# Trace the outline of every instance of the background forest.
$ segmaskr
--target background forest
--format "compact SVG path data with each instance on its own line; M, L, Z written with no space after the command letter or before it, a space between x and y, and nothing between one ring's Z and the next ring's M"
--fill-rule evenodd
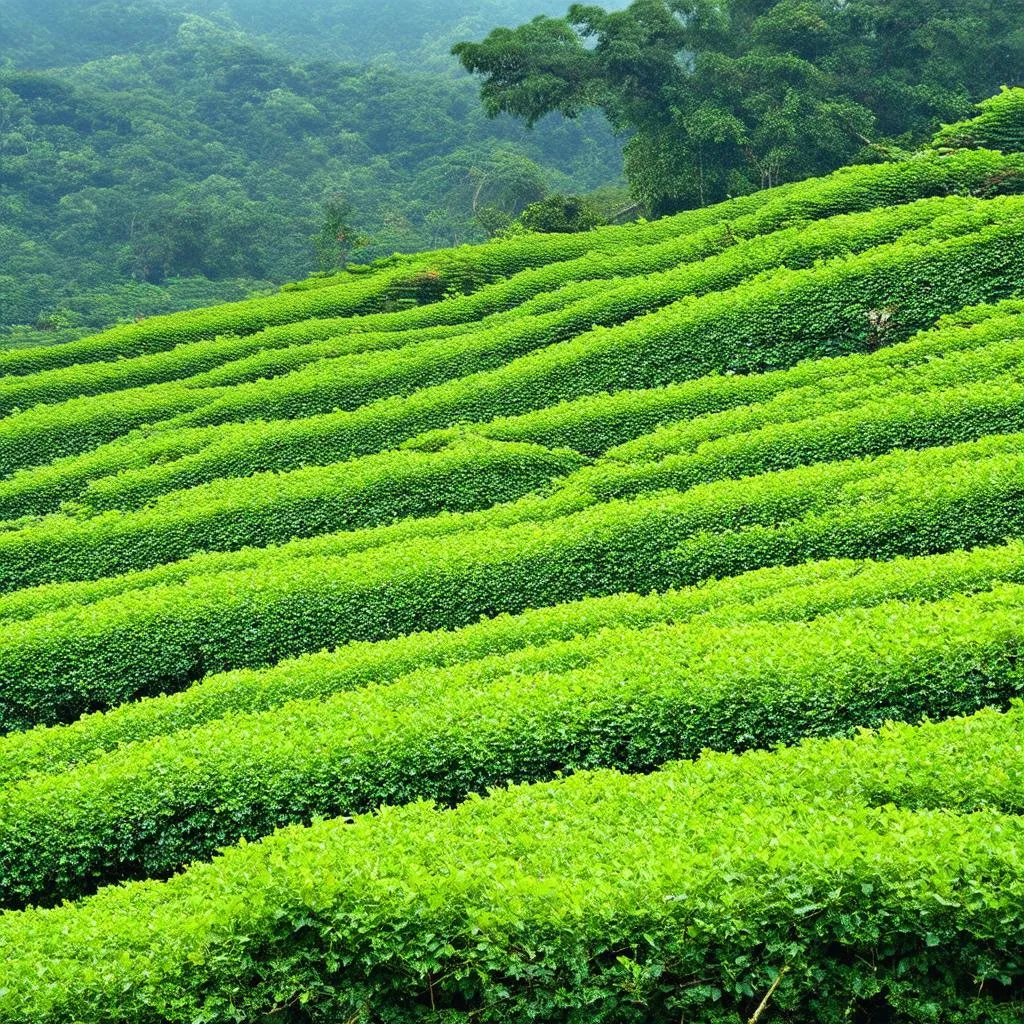
M556 115L531 131L508 116L490 120L479 103L477 86L449 53L454 42L544 11L564 12L561 0L351 0L324 4L303 0L73 0L5 0L0 6L0 331L11 342L61 339L125 319L242 296L334 265L353 248L358 259L477 240L550 190L587 190L620 180L621 145L598 112L574 123ZM347 245L318 247L317 237L330 222L324 204L345 223Z

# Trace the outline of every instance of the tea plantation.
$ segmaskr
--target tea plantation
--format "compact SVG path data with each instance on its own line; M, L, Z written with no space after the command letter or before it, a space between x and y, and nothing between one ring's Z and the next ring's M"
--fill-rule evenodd
M944 129L930 149L665 218L570 235L528 235L390 260L249 301L146 320L60 346L0 352L0 1021L40 1024L742 1024L983 1024L1024 1018L1024 587L1024 98L1012 89L986 104L978 120Z

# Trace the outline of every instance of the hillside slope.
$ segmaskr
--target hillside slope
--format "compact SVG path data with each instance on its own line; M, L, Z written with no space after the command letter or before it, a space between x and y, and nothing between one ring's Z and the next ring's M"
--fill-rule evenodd
M1024 154L949 148L948 144L901 162L862 166L663 220L564 236L531 236L411 257L271 297L145 321L58 347L0 354L0 1021L68 1022L729 1022L745 1020L1010 1022L1024 1010L1021 705L1024 622Z

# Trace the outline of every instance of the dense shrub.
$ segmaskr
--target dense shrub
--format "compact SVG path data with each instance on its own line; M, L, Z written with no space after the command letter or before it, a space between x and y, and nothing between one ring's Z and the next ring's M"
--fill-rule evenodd
M460 533L458 537L413 535L411 541L330 558L331 537L301 543L320 546L318 558L282 559L274 549L243 571L197 576L179 585L136 590L130 603L116 597L8 623L0 656L0 725L4 731L68 719L137 696L181 688L212 671L269 664L284 657L357 639L380 639L419 629L459 627L486 615L627 589L659 589L762 566L792 563L811 557L924 554L1001 541L1024 530L1024 458L1020 434L968 444L797 469L739 481L722 481L679 494L659 494L628 502L612 502L557 519ZM342 534L342 548L349 546L354 534Z
M286 830L262 843L239 847L168 882L112 888L80 904L0 918L4 984L0 1018L9 1021L209 1020L254 1019L297 1004L326 1019L349 1019L368 1006L383 1019L426 1019L448 1010L485 1022L565 1020L600 1010L605 1019L633 1019L638 999L652 1024L688 1019L717 1024L747 1019L771 988L776 1008L810 1020L861 1010L925 1020L936 1005L964 1020L1013 1020L1024 930L1021 921L1021 709L921 727L894 726L850 740L817 741L776 753L711 756L645 776L600 772L494 794L441 814L426 803ZM999 979L979 995L978 964Z
M1004 88L1000 94L984 101L979 106L980 114L976 118L943 127L934 137L933 146L938 149L986 149L1014 153L1024 152L1024 88Z
M640 279L611 283L600 296L572 303L552 314L517 320L488 330L404 345L398 350L326 359L274 380L236 387L176 419L178 423L202 425L252 419L300 418L339 409L352 409L382 397L405 395L421 388L498 367L526 353L601 326L615 326L685 298L728 288L761 273L780 267L810 267L820 261L867 250L898 240L917 243L965 235L1024 210L1024 200L1016 198L997 204L953 197L863 214L841 216L735 243L725 253L656 274L648 263Z
M954 240L924 244L896 244L806 270L783 270L733 289L685 300L612 329L596 329L514 360L501 367L415 392L407 397L386 398L354 410L300 420L237 425L200 452L168 464L127 472L91 488L86 502L101 508L135 508L166 492L224 477L331 462L392 447L427 429L535 409L566 398L630 387L652 387L716 372L760 372L792 365L802 359L867 350L903 339L965 303L999 298L1015 290L1024 271L1024 221L1012 220ZM895 308L882 339L871 319L872 311Z
M739 749L797 741L801 736L841 734L894 719L941 718L1007 702L1024 688L1020 635L1024 621L1024 586L1003 586L990 593L928 605L895 603L823 617L812 623L668 626L603 632L591 641L570 641L516 658L415 673L387 687L372 686L328 700L294 703L260 716L226 720L108 755L75 771L30 779L7 793L0 817L4 870L0 906L73 897L127 877L159 877L244 836L252 840L285 823L366 811L423 797L450 805L497 784L546 778L556 770L607 767L646 772L672 758L697 756L704 749Z
M850 606L867 607L887 600L934 599L986 589L998 581L1024 582L1021 543L1015 542L1003 546L917 558L896 558L890 561L834 560L759 570L692 588L648 595L622 594L557 605L511 616L505 614L450 632L418 633L376 643L355 642L333 651L300 657L266 670L242 670L211 676L182 692L125 705L105 713L89 715L71 725L11 733L0 741L0 783L12 782L35 770L55 771L98 756L121 743L172 733L235 713L264 711L297 699L319 698L374 682L388 682L416 668L453 665L569 639L579 639L609 627L641 628L663 622L685 622L699 615L709 622L776 621L808 619Z
M501 656L507 670L520 663L509 655L532 648L544 648L549 644L592 636L610 628L642 629L661 623L682 623L696 619L713 624L765 621L798 621L851 607L869 607L891 600L935 600L989 589L998 581L1024 584L1024 545L1018 541L1003 546L889 561L831 560L759 570L696 587L647 595L624 594L595 598L482 620L458 630L413 634L375 643L355 642L338 649L288 660L266 670L241 670L210 676L182 692L126 704L107 712L88 715L72 724L12 733L0 740L0 784L7 784L39 771L57 772L98 757L122 744L167 735L240 713L262 713L296 700L320 699L373 683L388 683L417 669L450 667Z
M489 438L539 443L554 447L570 447L589 455L628 460L654 457L678 450L691 430L705 439L701 431L721 429L726 433L736 423L761 422L784 408L803 403L809 391L820 393L823 401L842 402L848 391L861 392L867 387L910 391L982 378L997 366L1007 368L1015 359L1024 331L1019 304L1011 301L975 308L979 323L948 323L903 342L871 353L804 361L791 369L751 375L713 375L655 389L608 392L563 402L531 412L458 427L430 431L406 441L403 446L435 451L470 432Z
M576 468L582 460L574 453L556 452L538 446L469 439L440 453L391 452L337 465L216 482L159 500L150 508L128 515L112 513L87 519L53 516L19 530L0 533L0 590L31 586L38 583L109 576L180 559L198 551L228 551L242 547L278 544L297 538L390 522L408 517L483 508L515 499Z

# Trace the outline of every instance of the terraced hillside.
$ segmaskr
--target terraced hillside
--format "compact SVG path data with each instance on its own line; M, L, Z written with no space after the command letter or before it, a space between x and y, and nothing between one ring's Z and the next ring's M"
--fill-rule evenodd
M0 354L0 1022L212 1022L736 1024L750 1022L1011 1022L1024 1015L1024 659L1024 153L951 148L949 131L941 148L901 161L862 166L658 221L564 236L531 236L404 259L250 302L149 320L59 347Z

